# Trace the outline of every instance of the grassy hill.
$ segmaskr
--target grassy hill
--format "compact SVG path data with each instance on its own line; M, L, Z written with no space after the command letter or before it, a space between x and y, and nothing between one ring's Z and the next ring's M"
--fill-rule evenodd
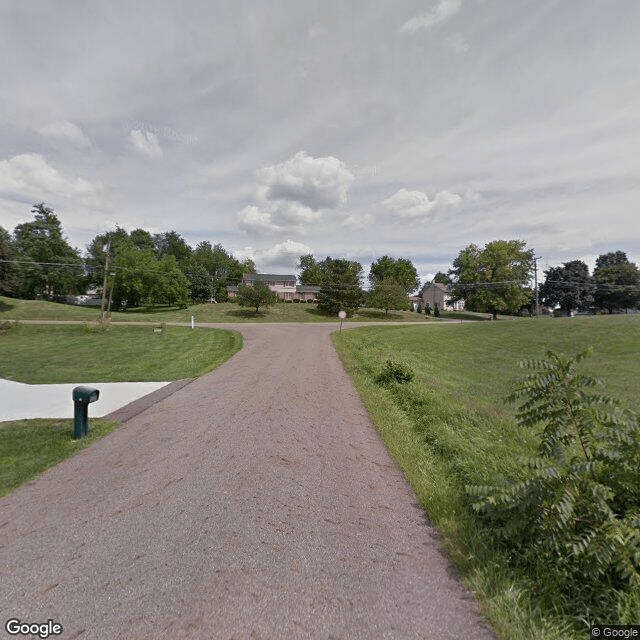
M242 308L231 302L225 303L192 305L185 309L160 305L153 307L142 307L111 313L112 322L159 322L190 323L193 315L196 323L281 322L338 322L338 318L325 316L318 311L315 305L306 303L279 303L268 309L261 309L257 316L253 310ZM96 321L100 316L100 309L93 307L82 307L45 301L21 300L0 296L0 320L27 320ZM435 321L417 313L406 311L389 311L388 315L382 311L374 309L360 309L349 321L367 322L394 321L426 323Z
M640 409L640 316L602 316L559 319L545 318L506 322L390 327L367 327L332 335L335 344L387 446L408 479L431 520L437 525L449 554L480 601L483 612L504 638L523 640L576 639L585 637L598 605L580 609L549 585L518 572L497 547L470 510L465 486L492 484L499 475L512 479L522 473L522 457L537 455L536 430L517 427L514 407L504 403L515 377L523 374L517 363L522 360L543 358L547 350L576 354L593 345L595 355L584 362L581 371L605 379L607 392L638 413ZM416 375L409 384L384 387L374 382L388 360L409 365ZM607 610L607 623L615 624L620 612Z

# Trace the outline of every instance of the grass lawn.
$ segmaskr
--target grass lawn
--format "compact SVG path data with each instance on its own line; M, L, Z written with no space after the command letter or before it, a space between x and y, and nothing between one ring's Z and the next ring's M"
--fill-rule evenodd
M18 323L7 330L0 331L0 377L26 383L72 383L82 379L100 382L139 381L167 381L197 377L219 366L241 348L242 341L240 333L215 329L195 329L167 326L158 334L149 326L111 325L106 331L94 325L22 325Z
M78 440L74 440L74 419L41 419L13 421L0 423L0 497L6 495L19 486L91 444L117 427L118 423L97 418L91 418L88 435Z
M504 638L523 640L583 638L588 632L584 622L552 612L554 593L542 600L534 595L539 587L506 563L470 514L464 486L490 484L495 473L515 478L520 471L519 457L534 453L538 441L531 432L516 427L514 407L503 404L514 377L523 373L518 364L519 360L543 357L547 349L572 354L593 345L595 355L584 363L583 371L604 379L608 393L636 412L640 411L640 362L637 356L640 343L640 316L602 316L559 319L544 318L507 322L493 322L421 327L368 327L333 335L334 342L389 450L403 470L429 516L441 532L446 549L477 596L486 617ZM416 375L411 383L385 389L373 381L388 358L411 365Z
M337 317L329 317L319 313L315 305L307 303L279 303L268 309L260 309L260 313L256 315L253 310L239 307L236 303L227 303L191 305L186 309L164 306L134 308L123 312L112 312L112 322L125 321L190 323L193 315L196 323L277 322L338 322ZM96 321L100 315L100 309L69 305L44 301L20 300L0 296L0 320L61 320ZM386 321L419 322L424 323L429 321L425 315L407 311L389 311L387 315L383 311L372 309L360 309L353 317L345 321L374 322Z

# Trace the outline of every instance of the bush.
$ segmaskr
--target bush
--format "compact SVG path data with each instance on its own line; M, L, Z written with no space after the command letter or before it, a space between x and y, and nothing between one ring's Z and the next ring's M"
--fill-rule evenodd
M590 350L572 357L547 352L547 360L522 362L521 366L533 371L521 379L508 400L522 402L516 415L520 427L542 426L538 456L524 461L522 477L490 486L467 487L467 493L475 498L474 509L489 528L492 539L539 584L542 591L548 589L547 604L584 623L613 619L622 624L637 623L640 618L640 463L640 417L621 409L618 402L597 390L601 382L576 372L576 365L590 354Z
M376 378L376 383L383 385L394 383L402 384L410 382L414 377L414 372L409 366L403 363L390 360L386 360L385 368Z
M299 298L294 298L293 301L293 303L299 303L301 302Z

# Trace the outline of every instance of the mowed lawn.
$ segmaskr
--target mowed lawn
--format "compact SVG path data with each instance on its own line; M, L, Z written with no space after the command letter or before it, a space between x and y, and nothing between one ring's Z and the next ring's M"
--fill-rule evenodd
M0 377L26 383L70 383L86 380L99 382L140 381L166 381L196 377L214 369L235 354L243 346L240 333L213 329L192 329L181 327L166 327L158 334L149 326L111 326L107 331L92 325L18 325L0 327ZM73 420L57 419L34 419L0 422L0 496L4 495L115 429L119 423L102 419L91 419L88 437L74 440Z
M534 584L506 562L471 515L465 486L492 484L498 475L514 478L522 471L522 458L535 454L538 442L534 429L521 429L515 422L516 408L503 402L513 387L514 378L525 373L517 364L524 359L543 359L547 350L572 354L593 346L595 355L582 363L581 371L603 379L606 392L637 413L640 409L640 315L524 319L516 321L422 326L368 327L333 334L334 342L388 448L404 472L432 522L438 527L447 551L479 599L482 611L503 638L523 640L578 639L590 633L578 616L553 611L554 594L538 583ZM416 376L409 384L385 387L374 382L388 359L410 365Z
M195 323L236 323L249 322L253 323L294 322L312 323L323 322L339 322L338 318L320 313L315 304L303 303L279 303L269 308L260 308L258 315L254 309L243 308L231 302L217 304L211 303L192 305L184 309L163 305L148 307L133 308L126 311L114 311L111 315L112 322L157 322L190 323L193 315ZM100 315L100 309L93 307L83 307L45 301L19 300L0 296L0 320L43 320L96 321ZM382 310L364 308L357 311L354 317L346 320L347 325L350 321L367 322L435 322L423 314L407 311L390 311L386 314Z
M145 381L167 381L197 377L217 367L241 348L242 340L239 333L230 331L167 326L157 333L152 326L123 326L111 325L106 331L95 325L26 325L18 324L0 331L0 377L25 383L72 383L82 379L100 382Z

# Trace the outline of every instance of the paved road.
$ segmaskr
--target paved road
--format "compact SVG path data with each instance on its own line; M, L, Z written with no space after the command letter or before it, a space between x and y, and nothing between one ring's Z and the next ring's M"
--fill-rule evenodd
M328 325L235 325L244 334L244 349L227 363L144 410L103 439L0 501L0 613L3 622L13 616L25 622L57 621L64 627L62 638L139 639L147 638L248 640L313 638L332 639L494 639L477 615L473 598L457 581L409 487L390 458L331 345Z

